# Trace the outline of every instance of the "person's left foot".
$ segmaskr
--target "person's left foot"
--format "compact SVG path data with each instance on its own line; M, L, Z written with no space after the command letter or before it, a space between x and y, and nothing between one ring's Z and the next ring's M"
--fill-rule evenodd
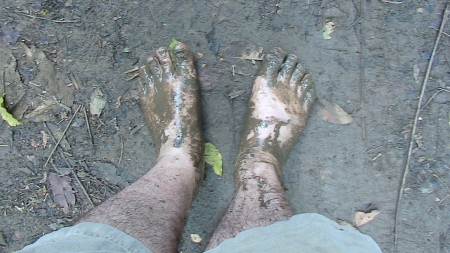
M200 99L200 89L196 72L193 52L185 45L180 43L175 46L171 52L165 47L159 48L156 52L156 56L149 57L146 65L140 68L140 79L138 85L138 91L140 96L141 106L148 126L159 154L158 159L176 153L189 154L193 166L199 168L203 167L204 143L201 122Z

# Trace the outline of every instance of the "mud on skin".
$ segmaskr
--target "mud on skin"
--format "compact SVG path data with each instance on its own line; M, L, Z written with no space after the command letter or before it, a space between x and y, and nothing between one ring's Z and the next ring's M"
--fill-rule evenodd
M181 148L188 152L193 160L195 167L202 167L204 148L204 141L201 123L200 96L200 89L194 63L194 55L185 44L178 44L173 49L173 63L167 48L163 47L158 49L155 56L149 57L146 65L140 68L140 79L138 85L138 91L140 95L141 105L147 125L155 142L160 157L165 152L174 148Z
M281 168L285 163L291 150L298 141L306 123L311 108L316 98L316 94L313 82L311 76L306 73L306 69L298 60L297 56L292 54L287 55L281 48L275 48L268 52L256 78L249 104L248 116L242 132L239 156L237 163L244 160L243 158L248 156L266 162L271 161L278 169L279 176L281 176ZM242 166L236 163L237 172Z

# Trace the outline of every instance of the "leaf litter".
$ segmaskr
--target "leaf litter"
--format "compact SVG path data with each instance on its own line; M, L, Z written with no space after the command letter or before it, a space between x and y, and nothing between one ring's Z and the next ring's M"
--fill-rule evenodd
M69 205L75 205L75 199L74 190L70 183L71 179L66 176L60 176L55 173L49 173L48 178L51 188L54 202L60 205L64 214L67 214L69 209Z
M322 99L320 102L322 107L319 111L319 113L322 117L322 120L331 123L344 125L352 123L354 121L352 117L338 105L332 102Z

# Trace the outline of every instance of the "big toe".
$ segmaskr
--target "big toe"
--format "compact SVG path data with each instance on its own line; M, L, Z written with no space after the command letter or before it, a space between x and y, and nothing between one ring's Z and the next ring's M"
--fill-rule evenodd
M280 48L277 47L272 49L268 52L264 58L262 65L258 74L260 76L261 76L265 77L268 81L269 86L273 86L274 85L277 78L279 72L282 66L281 66L284 61L286 57L286 53Z
M194 56L193 52L191 51L189 47L182 43L178 43L172 50L173 54L172 54L176 73L180 75L186 74L189 75L195 75L195 71Z

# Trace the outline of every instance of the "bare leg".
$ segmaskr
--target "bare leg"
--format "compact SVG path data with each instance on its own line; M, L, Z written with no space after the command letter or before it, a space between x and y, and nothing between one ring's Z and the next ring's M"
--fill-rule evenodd
M166 48L157 49L157 55L149 58L147 64L140 69L140 81L138 87L141 100L141 106L153 138L159 150L158 162L151 170L137 181L93 210L78 222L96 222L111 225L136 238L154 252L176 252L178 240L184 224L187 212L203 174L203 165L204 147L203 134L201 130L199 88L193 54L184 44L175 45L172 61Z
M238 233L256 227L266 226L278 221L289 219L293 214L281 183L282 167L286 161L291 150L297 142L306 123L309 111L316 98L312 80L309 75L305 73L305 69L298 61L296 55L287 55L278 47L268 52L261 68L255 81L249 105L248 117L242 134L240 148L235 167L235 177L236 189L232 203L217 228L207 248L208 249L214 248L224 240L233 237Z

